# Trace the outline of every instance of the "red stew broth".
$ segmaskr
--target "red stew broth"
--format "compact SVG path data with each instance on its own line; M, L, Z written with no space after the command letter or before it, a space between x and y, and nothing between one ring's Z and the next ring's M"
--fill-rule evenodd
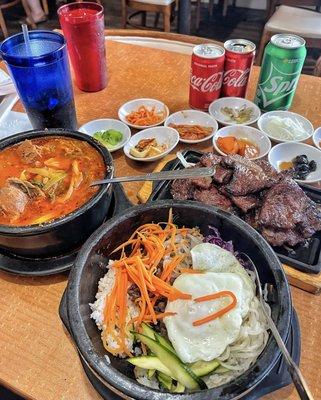
M16 226L21 226L35 224L40 217L50 215L50 218L43 222L49 222L72 212L80 207L94 196L98 189L89 185L93 180L104 179L106 168L103 158L99 152L92 146L88 142L75 139L50 136L33 139L29 141L40 149L40 155L34 162L25 163L19 153L19 147L22 142L4 149L0 153L0 190L6 183L8 178L20 178L23 171L33 168L46 168L45 161L52 158L58 161L59 166L55 169L66 172L66 176L60 184L59 193L54 197L37 197L29 200L22 214L17 217L13 218L2 212L0 206L0 224ZM72 194L69 199L64 200L67 191L72 179L72 164L75 160L78 164L79 171L82 175L82 180L79 186L73 190Z

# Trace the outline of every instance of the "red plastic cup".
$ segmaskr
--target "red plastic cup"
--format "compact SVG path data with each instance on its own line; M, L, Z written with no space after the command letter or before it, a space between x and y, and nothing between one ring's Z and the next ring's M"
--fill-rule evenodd
M65 37L71 62L75 75L76 85L82 90L88 92L94 92L99 91L105 88L107 84L107 75L104 30L104 10L102 6L96 3L88 2L78 2L64 5L58 9L59 20Z

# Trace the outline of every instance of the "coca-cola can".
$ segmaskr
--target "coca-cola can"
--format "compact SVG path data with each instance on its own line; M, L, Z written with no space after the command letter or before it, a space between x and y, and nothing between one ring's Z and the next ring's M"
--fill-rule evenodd
M213 44L202 44L194 47L192 56L190 82L189 103L191 108L203 110L207 110L211 102L219 98L222 84L224 69L224 65L225 51L223 47Z
M221 97L245 97L248 84L249 78L255 55L255 44L245 39L232 39L224 42L225 54L225 61L224 74L221 93Z

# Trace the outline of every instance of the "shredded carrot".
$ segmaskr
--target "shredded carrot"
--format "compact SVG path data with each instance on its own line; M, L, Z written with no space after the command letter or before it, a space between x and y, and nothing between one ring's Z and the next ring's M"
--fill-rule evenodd
M176 313L174 312L162 312L164 313L157 314L156 318L159 319L163 319L163 318L176 315ZM144 320L147 322L150 321L152 321L152 317L148 315L147 315Z
M184 258L184 256L176 256L167 264L163 270L161 277L162 280L168 281L170 278L172 274L172 273L175 269L182 261Z
M145 301L146 301L147 307L148 308L153 319L153 322L156 323L156 319L154 309L151 303L149 295L147 290L146 283L144 276L143 269L145 268L144 265L139 257L137 257L137 264L140 282L140 289Z
M204 273L204 270L200 270L189 268L180 268L179 272L183 274L183 273L192 274L200 274Z
M208 295L204 296L194 299L195 302L202 302L209 301L224 297L230 297L233 301L228 305L220 310L209 315L208 316L193 322L193 326L199 326L201 325L209 322L224 315L231 310L236 307L237 303L237 299L233 292L229 291L224 291L218 292Z
M169 222L156 224L149 223L141 226L132 234L128 240L115 248L111 254L121 250L121 257L112 263L115 270L115 282L111 292L106 298L104 310L104 319L103 342L106 349L113 354L125 353L131 355L126 343L130 331L139 327L143 321L156 324L158 320L176 314L169 312L157 313L154 308L159 299L166 298L171 301L182 299L190 300L192 295L181 292L169 283L174 270L178 269L185 256L178 252L176 238L178 234L185 237L189 228L179 228L172 223L173 217L170 211ZM135 301L139 314L128 319L128 290L133 284L137 286L140 295ZM108 338L112 338L118 345L108 346ZM168 263L162 263L165 256L170 256Z
M119 246L115 249L113 250L111 254L112 254L118 251L119 250L124 249L126 246L131 245L137 242L137 239L131 239L127 241Z
M155 105L150 109L143 105L138 108L138 110L130 112L126 117L126 120L130 123L134 125L143 126L153 125L158 123L162 121L166 114L165 108L163 111L156 111Z
M118 306L119 320L120 334L120 338L121 346L122 350L126 352L125 335L126 322L127 310L127 287L128 281L126 272L122 269L120 276L120 280L118 288Z

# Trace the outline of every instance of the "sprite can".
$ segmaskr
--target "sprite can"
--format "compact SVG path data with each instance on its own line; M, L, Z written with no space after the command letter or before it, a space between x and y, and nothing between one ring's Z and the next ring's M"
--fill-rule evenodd
M306 56L305 40L297 35L284 33L285 34L277 34L272 37L265 49L259 80L254 101L262 111L287 110L290 108L296 89L300 75Z

